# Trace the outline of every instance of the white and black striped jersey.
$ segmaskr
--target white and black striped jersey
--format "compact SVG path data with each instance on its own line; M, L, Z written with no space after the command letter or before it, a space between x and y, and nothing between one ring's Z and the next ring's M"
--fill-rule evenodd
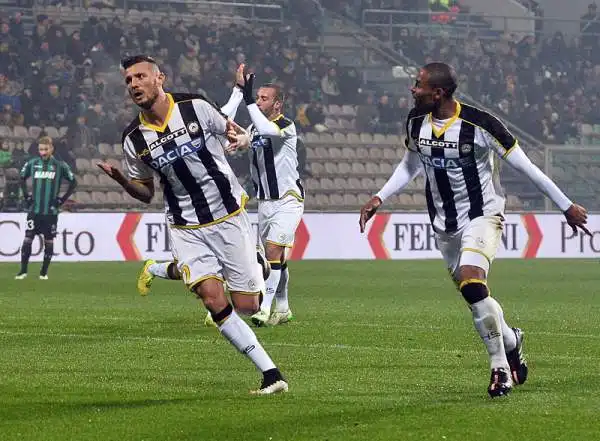
M151 180L155 171L159 176L164 195L165 207L168 221L174 226L191 227L212 224L239 212L243 207L247 197L225 157L222 144L226 130L226 119L217 108L201 96L188 94L167 94L170 104L169 112L163 127L157 127L146 122L141 113L127 128L123 134L123 144L129 178L139 180Z
M435 120L430 113L421 115L413 109L409 114L407 121L407 148L418 153L426 175L426 199L430 219L435 231L451 233L461 229L472 219L485 215L496 215L504 213L505 199L499 180L498 155L505 158L518 143L515 138L498 118L483 110L461 103L457 103L457 110L452 118L445 120Z
M291 194L300 200L304 200L304 190L298 173L297 136L296 128L293 121L281 115L272 121L279 129L279 135L260 135L254 124L250 125L247 130L251 138L249 153L251 168L251 176L258 200L279 199Z

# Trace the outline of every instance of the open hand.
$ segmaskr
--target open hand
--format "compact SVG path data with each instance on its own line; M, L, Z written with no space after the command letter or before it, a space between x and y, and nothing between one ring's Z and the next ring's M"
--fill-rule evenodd
M116 181L120 181L118 180L123 177L121 171L117 168L106 162L99 162L98 161L97 166L101 169L110 177Z
M568 224L572 229L574 234L576 234L578 228L585 232L587 235L592 236L592 234L585 225L587 222L587 210L583 207L577 204L572 204L564 213L566 220Z
M241 63L236 70L235 83L242 91L245 85L245 79L244 74L245 64Z
M231 154L235 153L237 150L244 149L248 148L250 144L250 137L246 130L233 121L230 118L227 122L227 131L226 136L229 142L229 144L224 149L226 153Z

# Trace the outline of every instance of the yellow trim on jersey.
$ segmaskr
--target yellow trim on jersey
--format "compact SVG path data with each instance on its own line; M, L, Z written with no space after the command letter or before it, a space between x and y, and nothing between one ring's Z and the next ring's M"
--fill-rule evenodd
M456 110L454 115L446 122L442 128L438 130L433 123L433 119L432 112L428 114L431 125L433 134L438 138L442 136L447 130L458 118L461 111L461 106L460 102L456 101Z
M240 291L230 290L231 293L243 295L252 296L257 296L261 294L261 290L254 292Z
M466 247L468 248L463 248L462 251L463 252L467 251L476 253L481 255L485 257L487 261L491 264L491 260L486 254L479 250L478 249L470 248Z
M225 283L224 279L216 275L208 275L199 278L187 284L190 291L194 291L195 288L202 282L206 280L213 279L217 280L223 283Z
M286 248L292 248L293 246L293 244L287 244L279 243L274 241L268 240L266 240L266 243L270 243L270 244ZM279 261L276 261L276 263L279 263Z
M169 107L167 115L161 127L150 123L146 121L144 117L142 112L140 112L139 117L140 122L146 127L155 131L162 132L167 128L172 112L175 106L174 100L171 94L167 92L167 96L169 103Z
M481 130L486 133L495 140L498 145L504 149L505 148L499 140L487 130L484 128L466 119L462 118L461 119L462 121L471 125ZM502 156L502 158L504 158L509 154L507 153L511 152L518 143L518 141L516 137L515 136L515 141L513 145L507 150L505 152Z
M223 222L232 217L237 215L243 211L248 200L248 196L243 193L241 203L239 209L222 217L211 222L205 224L183 225L175 225L171 224L170 227L177 229L197 229L214 225Z
M513 151L518 144L516 138L515 141L513 145L507 150L506 151L502 157L504 159L506 159L509 154Z
M131 181L134 182L143 184L148 183L154 182L154 180L151 176L151 178L144 179L132 178Z
M467 279L459 283L459 289L461 289L468 284L476 284L474 283L482 284L485 286L487 286L486 280L478 279L472 278L474 279Z
M297 192L293 190L290 190L285 193L284 193L280 199L282 199L287 196L289 195L293 197L299 201L300 202L304 202L304 198L301 197Z

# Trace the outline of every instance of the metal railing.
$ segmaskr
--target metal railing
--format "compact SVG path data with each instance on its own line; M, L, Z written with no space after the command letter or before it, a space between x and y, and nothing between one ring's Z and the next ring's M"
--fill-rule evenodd
M173 14L185 15L185 18L192 18L194 13L214 14L221 17L226 16L233 20L246 20L251 22L270 23L282 23L284 19L283 8L279 5L249 2L225 1L187 0L125 0L114 2L114 7L88 7L86 0L77 0L73 7L54 6L48 2L38 0L31 8L23 8L33 15L41 14L56 15L62 18L67 22L78 22L82 23L90 17L95 16L118 17L122 20L132 18L134 14L140 13L141 18L146 17L148 13L155 13L169 16ZM159 20L159 16L151 21Z
M424 36L432 37L440 35L442 32L451 37L462 38L468 35L470 31L478 31L478 38L487 39L496 38L503 34L511 34L517 37L533 35L538 37L548 35L558 30L562 31L564 34L577 36L582 35L581 28L586 21L532 16L526 17L496 16L495 15L422 11L409 11L382 9L363 9L360 21L361 26L367 29L375 29L388 35L391 40L394 30L406 28L418 28ZM588 31L583 31L583 35L591 37L600 37L600 32Z
M149 6L156 9L175 9L184 7L190 10L197 9L208 12L229 12L252 21L270 23L278 23L282 22L284 17L282 7L279 5L257 3L251 2L188 0L124 0L124 9L126 13L134 6Z
M600 200L600 195L597 190L600 185L600 176L596 173L600 165L600 146L585 146L547 145L544 150L545 156L544 170L547 176L553 179L562 190L570 197L593 210L597 210ZM546 197L544 208L547 212L555 208L550 201Z

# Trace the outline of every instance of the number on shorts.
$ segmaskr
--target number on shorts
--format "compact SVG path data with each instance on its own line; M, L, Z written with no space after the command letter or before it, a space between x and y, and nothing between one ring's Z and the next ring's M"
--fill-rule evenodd
M28 219L27 222L27 230L33 230L35 226L34 225L34 220L32 219Z

